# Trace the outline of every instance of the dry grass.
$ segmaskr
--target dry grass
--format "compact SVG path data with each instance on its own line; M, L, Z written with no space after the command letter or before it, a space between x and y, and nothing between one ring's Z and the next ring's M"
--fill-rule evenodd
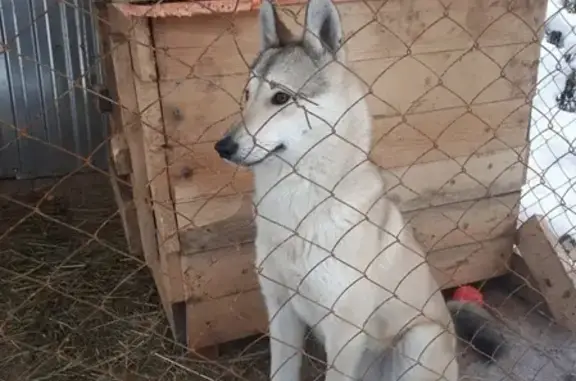
M174 344L151 275L140 259L127 254L121 225L110 189L103 178L100 186L65 183L59 185L54 194L62 193L41 204L39 210L26 217L48 189L33 194L0 198L0 345L0 380L54 380L123 380L226 380L241 377L255 380L266 379L267 358L266 343L262 340L247 346L236 346L225 350L217 365L205 360L196 360L184 355L183 349Z

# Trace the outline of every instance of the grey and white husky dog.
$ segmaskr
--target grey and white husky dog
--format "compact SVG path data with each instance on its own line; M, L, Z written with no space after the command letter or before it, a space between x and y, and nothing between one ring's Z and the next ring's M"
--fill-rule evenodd
M456 349L457 336L470 342L485 355L492 356L504 342L485 310L472 304L445 301L425 259L424 253L396 205L384 196L384 184L380 171L366 156L370 148L372 123L361 82L347 69L339 13L331 0L310 0L307 6L304 33L296 38L279 18L272 3L265 0L260 9L261 52L252 66L246 90L242 117L214 147L220 156L229 161L252 169L255 180L254 202L256 206L256 266L269 317L271 361L271 378L276 381L299 381L306 328L310 328L324 345L328 365L326 381L356 379L423 381L442 379L452 381L459 379Z

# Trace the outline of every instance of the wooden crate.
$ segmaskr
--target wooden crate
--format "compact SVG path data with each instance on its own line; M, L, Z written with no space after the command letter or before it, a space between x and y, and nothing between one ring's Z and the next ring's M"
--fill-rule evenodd
M540 35L546 4L544 0L498 0L484 3L473 0L391 0L382 2L338 1L351 68L363 79L372 84L368 102L375 119L372 159L388 172L390 197L398 201L415 228L417 238L426 248L439 280L446 287L485 279L504 273L512 250L521 187L524 182L531 93L535 85ZM108 6L109 38L114 71L115 92L120 105L116 133L124 137L130 155L132 184L143 248L177 338L193 349L216 344L266 330L266 319L253 267L252 180L250 172L224 163L212 147L235 118L247 74L247 65L257 53L259 47L256 3L248 1L222 2L181 2L158 5L114 4ZM291 0L281 6L303 22L303 1ZM296 22L280 12L290 27L299 28Z

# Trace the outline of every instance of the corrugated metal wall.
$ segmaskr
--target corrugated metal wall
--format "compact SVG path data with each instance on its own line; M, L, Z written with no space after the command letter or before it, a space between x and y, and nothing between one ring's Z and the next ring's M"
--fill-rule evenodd
M100 167L106 167L104 136L106 131L103 117L97 112L94 95L84 90L101 81L101 72L97 64L98 48L95 30L95 8L90 0L0 0L0 33L2 43L0 57L0 178L32 178L67 174L84 163L73 155L87 158L96 150L91 162Z

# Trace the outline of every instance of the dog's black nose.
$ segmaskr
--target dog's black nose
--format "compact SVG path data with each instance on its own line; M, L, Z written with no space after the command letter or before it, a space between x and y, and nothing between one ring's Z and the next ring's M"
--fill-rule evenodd
M233 140L231 136L227 136L216 143L214 147L220 156L222 158L226 159L230 159L238 150L238 144Z

